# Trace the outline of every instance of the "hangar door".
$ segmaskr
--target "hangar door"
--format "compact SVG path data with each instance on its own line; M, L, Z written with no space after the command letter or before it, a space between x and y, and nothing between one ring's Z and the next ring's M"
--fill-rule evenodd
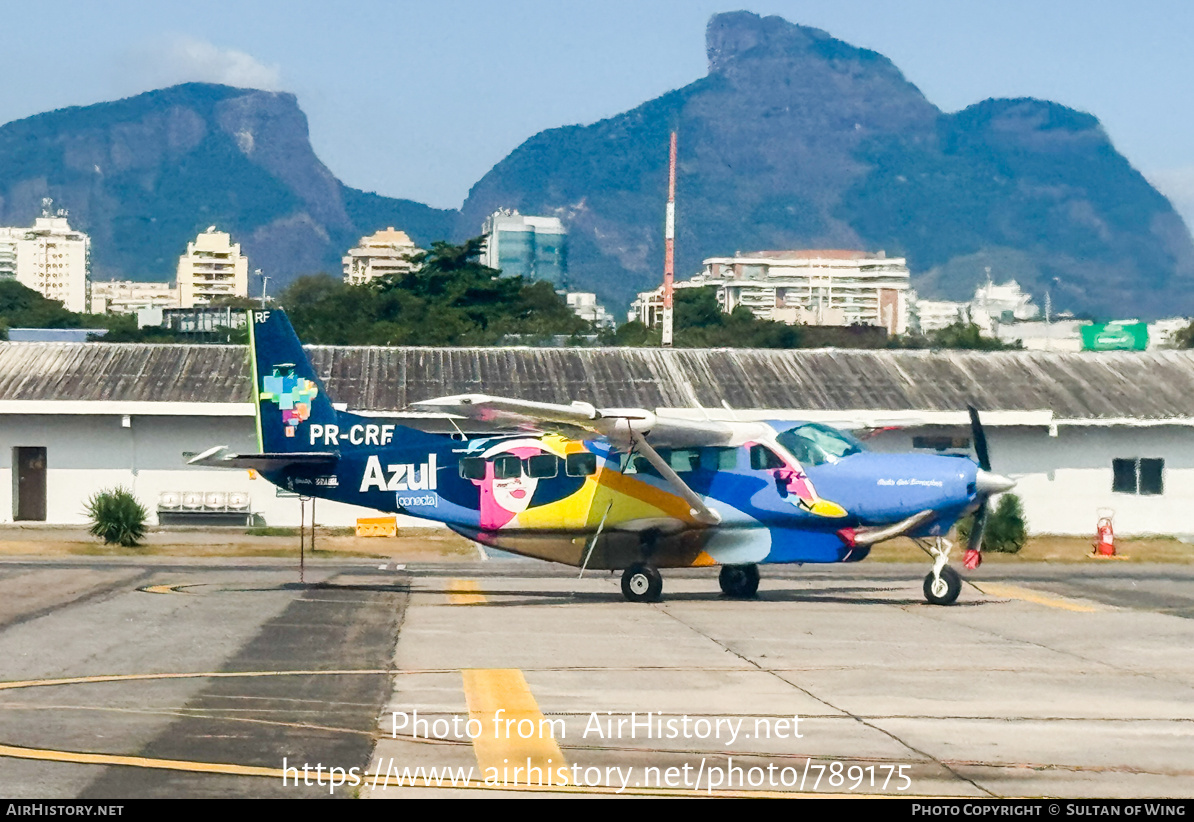
M14 447L13 452L13 472L15 479L13 507L13 518L17 521L46 521L46 447Z

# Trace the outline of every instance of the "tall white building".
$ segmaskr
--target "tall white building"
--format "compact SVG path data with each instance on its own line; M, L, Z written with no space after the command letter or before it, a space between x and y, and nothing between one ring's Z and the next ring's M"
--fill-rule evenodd
M19 238L24 237L24 230L6 227L0 227L0 281L16 279L17 243Z
M520 276L528 280L544 280L563 288L567 283L567 231L560 218L522 215L516 210L503 209L492 213L483 223L485 246L480 260L484 265L500 270L504 276Z
M734 256L705 259L703 272L685 283L676 283L676 287L716 286L718 299L723 311L729 313L743 305L759 318L795 324L841 326L852 325L882 326L891 334L904 334L908 326L908 306L909 272L904 258L887 258L883 252L874 253L846 250L789 250L741 253ZM635 305L640 320L651 326L662 298L662 288L639 295Z
M232 243L229 235L212 226L198 236L195 242L188 243L187 253L180 257L177 275L180 308L188 308L209 303L215 298L229 296L248 297L248 259L241 254L240 245Z
M360 285L382 276L406 273L413 269L412 257L420 251L406 233L391 226L383 230L362 238L358 246L351 249L342 259L344 282L354 285Z
M0 228L0 279L13 279L51 299L59 301L70 311L87 312L89 301L90 239L88 235L70 228L65 210L53 211L51 199L43 201L42 216L36 218L33 228Z

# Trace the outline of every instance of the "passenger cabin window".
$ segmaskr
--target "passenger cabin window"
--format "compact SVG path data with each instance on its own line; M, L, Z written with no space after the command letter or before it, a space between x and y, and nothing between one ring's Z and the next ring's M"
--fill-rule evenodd
M866 450L862 443L849 434L826 425L815 423L808 423L788 430L777 435L777 441L803 465L818 465L829 462L836 462L840 459Z
M529 457L526 460L526 472L528 477L539 479L552 478L556 477L558 473L558 458L552 454L542 454Z
M660 476L659 472L654 468L646 457L641 454L630 452L622 456L621 465L621 473L628 475L641 474L655 476Z
M596 473L597 463L596 455L588 452L576 452L567 455L565 459L565 469L568 476L577 477L589 476Z
M519 457L510 455L497 456L493 461L495 479L512 479L518 477L522 474L522 461Z
M737 467L738 449L729 447L713 447L702 449L703 466L709 470L732 470Z
M1112 492L1119 493L1146 495L1163 495L1163 482L1164 460L1159 458L1117 458L1113 460L1113 475Z
M477 457L468 457L460 460L459 465L459 471L462 478L473 480L484 480L486 475L486 462L483 458Z
M767 470L784 467L784 461L770 449L763 445L757 444L752 446L750 450L751 466L752 470Z
M522 474L539 479L557 477L559 458L551 454L541 454L523 460L513 455L501 455L493 459L495 479L512 479ZM462 478L473 480L485 480L487 461L480 457L467 457L459 461L459 473Z
M700 469L700 452L696 449L674 449L667 458L668 465L678 474L694 471Z

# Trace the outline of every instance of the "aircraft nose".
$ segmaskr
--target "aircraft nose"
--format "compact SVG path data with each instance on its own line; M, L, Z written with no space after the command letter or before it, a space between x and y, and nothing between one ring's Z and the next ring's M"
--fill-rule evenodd
M1014 480L995 473L979 469L976 476L976 489L979 494L986 496L1004 492L1012 488L1017 484Z

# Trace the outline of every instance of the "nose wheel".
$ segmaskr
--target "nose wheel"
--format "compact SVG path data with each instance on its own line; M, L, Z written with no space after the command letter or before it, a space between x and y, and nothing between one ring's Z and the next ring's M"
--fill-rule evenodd
M756 597L760 579L758 568L754 563L746 565L728 565L722 566L719 575L719 582L721 589L728 597L744 599Z
M941 605L950 605L954 603L959 595L962 583L960 575L951 566L946 566L941 569L939 576L931 572L925 577L923 588L925 598L930 604Z
M947 564L952 545L948 539L938 536L934 541L934 546L927 550L934 560L933 568L924 578L923 591L927 603L937 605L951 605L957 600L963 582L957 571Z
M662 578L658 570L651 566L644 563L637 563L627 568L623 573L621 583L622 591L626 600L633 602L654 602L660 599L662 588Z

